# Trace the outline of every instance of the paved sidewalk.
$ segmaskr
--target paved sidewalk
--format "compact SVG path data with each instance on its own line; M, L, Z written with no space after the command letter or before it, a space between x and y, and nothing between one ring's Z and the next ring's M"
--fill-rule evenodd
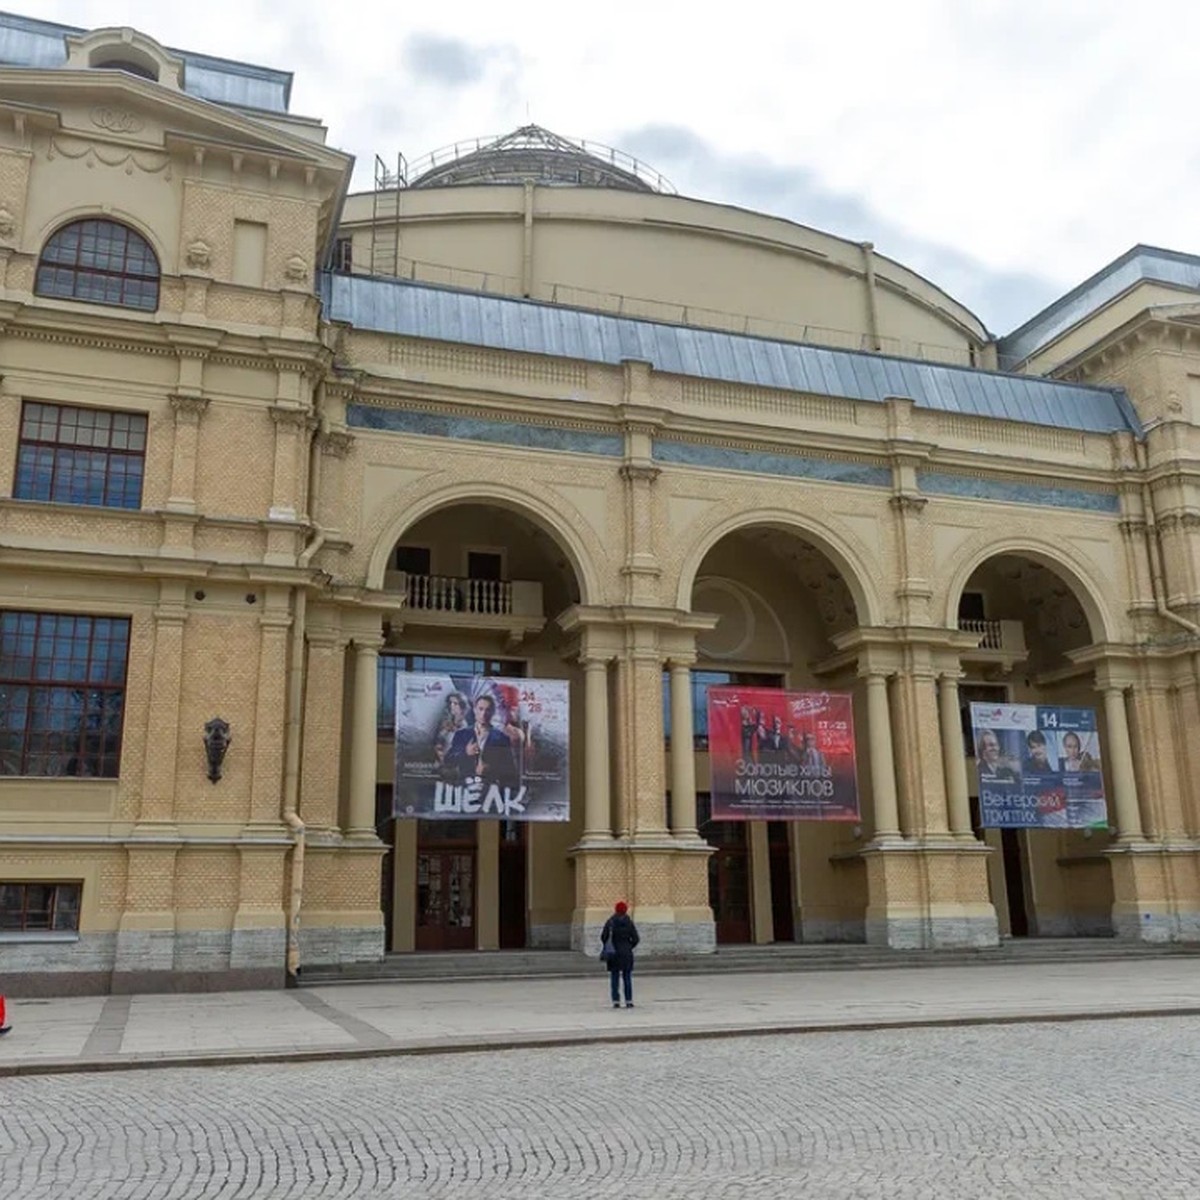
M284 991L11 1001L13 1032L0 1042L0 1076L156 1066L202 1065L479 1050L623 1040L657 1040L734 1035L1143 1016L1200 1015L1200 961L1169 959L1077 963L788 973L636 977L635 1009L614 1011L607 999L607 978L599 968L595 978L335 985Z

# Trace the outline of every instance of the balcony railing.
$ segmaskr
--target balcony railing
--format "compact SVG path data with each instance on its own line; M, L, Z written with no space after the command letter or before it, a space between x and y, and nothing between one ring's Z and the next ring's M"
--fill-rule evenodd
M506 581L436 575L421 575L389 570L385 575L384 589L405 595L405 606L409 611L436 614L468 614L478 616L493 616L542 617L542 586L540 582L522 580Z
M1012 620L993 620L960 618L958 622L959 631L980 635L978 646L973 653L978 654L982 651L996 652L1000 655L1007 657L1012 656L1023 657L1026 651L1023 622Z

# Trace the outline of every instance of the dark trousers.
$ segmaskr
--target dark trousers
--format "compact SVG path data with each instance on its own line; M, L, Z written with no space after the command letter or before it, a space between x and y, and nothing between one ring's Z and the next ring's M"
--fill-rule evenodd
M623 984L624 998L627 1004L632 1001L632 966L626 968L610 969L610 983L611 999L614 1004L619 1002L619 982Z

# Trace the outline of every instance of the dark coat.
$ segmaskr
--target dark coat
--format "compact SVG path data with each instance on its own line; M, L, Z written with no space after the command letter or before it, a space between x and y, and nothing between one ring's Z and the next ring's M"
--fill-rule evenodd
M608 962L608 969L612 971L632 969L634 964L634 948L639 944L640 938L635 924L627 914L615 914L606 921L601 935L602 943L611 936L615 952Z

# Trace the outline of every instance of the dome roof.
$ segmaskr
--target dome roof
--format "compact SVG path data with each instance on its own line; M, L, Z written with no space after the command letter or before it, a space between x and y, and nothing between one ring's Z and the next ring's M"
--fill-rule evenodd
M542 185L612 188L629 191L674 193L675 189L662 175L630 156L601 144L563 137L531 123L503 136L474 139L437 150L407 168L409 188L429 188L481 184L534 182Z

